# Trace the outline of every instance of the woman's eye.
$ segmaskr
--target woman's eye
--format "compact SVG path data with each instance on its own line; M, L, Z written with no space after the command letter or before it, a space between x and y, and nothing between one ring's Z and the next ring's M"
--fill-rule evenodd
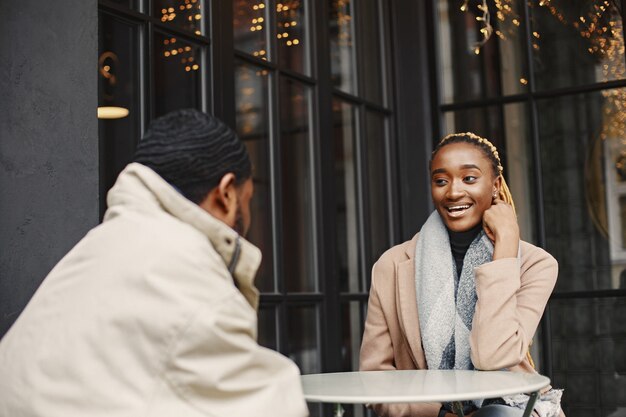
M438 186L442 186L446 184L448 182L444 179L438 178L439 179L434 179L433 182Z
M472 183L476 181L477 179L477 177L473 176L466 176L465 178L464 176L464 181L468 183Z

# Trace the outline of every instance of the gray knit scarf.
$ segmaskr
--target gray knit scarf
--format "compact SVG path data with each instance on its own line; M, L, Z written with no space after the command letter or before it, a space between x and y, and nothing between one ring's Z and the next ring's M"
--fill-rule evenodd
M452 369L469 370L474 369L470 356L469 337L477 299L475 285L474 268L491 261L493 257L493 244L482 230L471 244L466 252L460 277L457 284L457 272L450 245L448 232L439 214L436 210L431 214L419 233L415 251L415 269L416 291L421 339L429 369Z

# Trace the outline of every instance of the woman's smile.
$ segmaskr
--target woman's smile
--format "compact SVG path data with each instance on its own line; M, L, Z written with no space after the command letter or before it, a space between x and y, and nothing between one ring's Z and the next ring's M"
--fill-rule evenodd
M471 209L472 205L473 204L452 204L445 207L450 217L458 218L461 217L466 214L469 209Z

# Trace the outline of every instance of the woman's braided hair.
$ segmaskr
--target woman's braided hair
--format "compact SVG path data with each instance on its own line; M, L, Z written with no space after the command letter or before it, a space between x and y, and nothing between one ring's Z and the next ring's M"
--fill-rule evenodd
M476 146L482 150L484 154L488 157L492 164L494 175L501 177L501 185L498 197L512 206L514 213L515 211L515 207L512 196L503 175L503 169L497 149L488 139L479 136L471 132L465 132L450 134L441 139L441 140L432 152L431 160L441 148L447 145L455 143L468 143Z

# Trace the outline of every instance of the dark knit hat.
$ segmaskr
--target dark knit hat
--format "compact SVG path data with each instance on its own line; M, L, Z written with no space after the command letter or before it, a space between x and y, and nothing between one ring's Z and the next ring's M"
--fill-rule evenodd
M149 167L193 202L200 203L212 189L218 185L222 177L228 173L234 173L238 184L251 177L251 163L245 146L233 130L215 117L194 109L184 109L171 112L152 121L144 136L139 143L133 161Z

